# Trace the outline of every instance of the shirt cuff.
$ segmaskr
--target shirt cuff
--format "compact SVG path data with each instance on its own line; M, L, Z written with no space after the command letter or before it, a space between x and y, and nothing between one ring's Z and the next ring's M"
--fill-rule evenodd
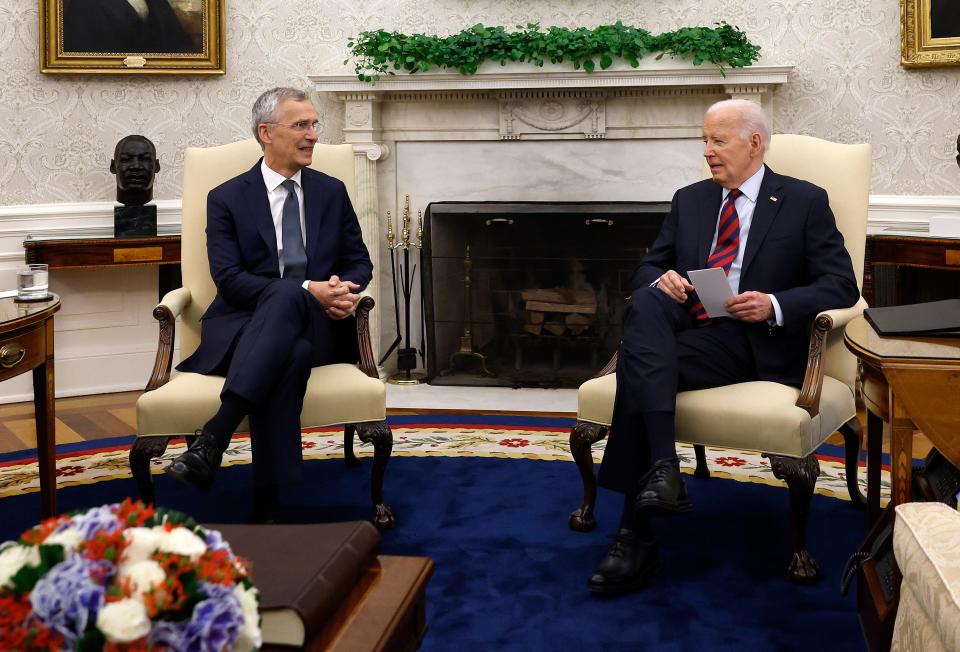
M302 285L303 289L310 291L309 290L309 284L311 281L309 280L305 280Z
M784 322L783 319L782 311L776 298L773 294L768 294L771 301L774 309L775 315L774 319L768 320L768 324L772 326L778 326L782 327Z

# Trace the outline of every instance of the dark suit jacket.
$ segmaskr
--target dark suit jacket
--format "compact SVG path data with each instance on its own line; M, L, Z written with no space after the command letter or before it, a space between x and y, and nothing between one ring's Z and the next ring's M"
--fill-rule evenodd
M218 292L202 319L201 342L196 352L177 367L181 371L211 373L224 358L242 327L250 320L261 292L272 283L301 283L297 280L280 278L276 234L259 160L251 170L228 181L210 191L207 203L207 248L211 274ZM307 264L306 277L320 282L335 274L365 287L372 278L372 264L362 238L359 224L343 183L337 179L305 167L301 177L304 199ZM315 342L325 359L341 361L355 361L356 335L354 318L336 321L328 319L321 311L320 318L331 321L335 335L326 342Z
M766 323L746 324L760 379L800 386L806 368L809 326L819 311L851 306L858 300L859 292L851 261L829 206L826 192L813 184L775 173L768 166L762 181L748 236L739 284L739 292L758 291L775 295L783 314L784 326L771 328ZM635 272L632 281L632 288L646 287L668 269L674 269L687 279L689 270L705 269L722 199L722 186L708 179L680 189L675 195L659 236Z
M66 6L63 22L64 50L68 52L177 53L202 52L201 44L196 44L186 31L167 0L146 0L148 8L147 20L143 20L126 0L70 0Z

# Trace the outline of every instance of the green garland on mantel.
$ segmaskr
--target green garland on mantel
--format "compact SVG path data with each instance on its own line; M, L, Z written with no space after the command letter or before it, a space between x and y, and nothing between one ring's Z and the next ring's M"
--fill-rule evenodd
M548 61L553 63L572 62L573 68L592 73L599 62L600 69L608 69L616 58L627 61L631 67L637 67L641 58L648 54L668 55L691 60L695 66L707 61L718 66L722 73L725 65L735 68L748 66L758 60L760 47L751 43L740 29L723 22L715 23L716 27L688 27L654 36L646 30L617 22L612 25L602 25L593 29L581 28L550 27L542 32L538 23L531 23L511 33L502 27L478 24L448 37L418 34L411 35L381 30L363 32L347 41L352 55L344 63L352 61L360 81L374 82L398 69L413 73L437 67L457 70L462 74L474 74L483 61L524 62L541 67Z

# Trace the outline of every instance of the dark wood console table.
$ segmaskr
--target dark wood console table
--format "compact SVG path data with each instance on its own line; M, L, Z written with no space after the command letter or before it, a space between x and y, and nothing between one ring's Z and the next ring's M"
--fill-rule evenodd
M18 303L12 298L0 298L0 381L10 379L32 370L33 374L34 402L39 480L41 492L42 516L46 518L56 515L55 438L54 366L54 315L60 308L60 298L52 293L48 301Z
M92 268L137 265L164 265L180 263L180 234L173 234L154 237L137 237L115 238L111 237L39 239L28 238L23 243L27 263L46 263L51 270L58 269Z
M888 234L872 234L867 236L866 243L863 284L863 296L869 305L875 305L873 267L885 265L960 271L960 238L927 237L922 235ZM895 290L897 304L904 304L898 286Z

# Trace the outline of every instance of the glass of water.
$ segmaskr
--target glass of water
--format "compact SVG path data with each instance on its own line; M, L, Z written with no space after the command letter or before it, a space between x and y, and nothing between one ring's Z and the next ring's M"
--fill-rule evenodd
M48 268L48 264L26 264L17 268L17 299L25 301L34 301L47 299L49 295L48 287L49 281Z

